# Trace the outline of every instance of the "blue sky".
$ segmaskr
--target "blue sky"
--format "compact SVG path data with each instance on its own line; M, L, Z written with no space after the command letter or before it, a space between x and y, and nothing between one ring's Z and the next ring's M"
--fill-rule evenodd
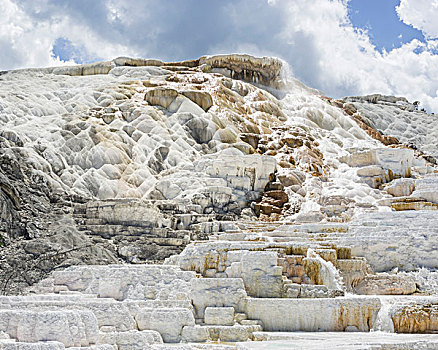
M53 44L52 53L54 57L58 58L63 61L68 61L72 60L77 63L91 63L99 60L99 57L91 56L88 53L86 49L83 45L79 46L74 44L72 41L65 37L58 37Z
M203 55L236 52L262 56L274 56L282 58L289 64L291 73L306 84L334 97L375 93L406 96L409 100L420 100L428 110L438 111L438 0L167 0L0 0L0 70L91 62L125 56L178 60L197 58Z
M351 0L349 3L349 17L353 25L356 27L368 30L372 42L381 52L384 48L387 52L394 48L398 48L414 39L425 41L425 37L421 31L401 21L396 12L396 6L400 5L400 0Z

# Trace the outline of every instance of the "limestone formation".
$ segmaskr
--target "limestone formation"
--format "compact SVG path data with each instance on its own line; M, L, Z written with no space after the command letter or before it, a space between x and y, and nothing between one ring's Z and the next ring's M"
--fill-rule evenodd
M280 60L273 58L265 57L258 59L248 55L219 55L217 56L205 56L201 58L199 63L201 66L205 65L204 70L212 69L213 72L219 72L234 79L239 79L270 86L280 88L282 64Z
M321 331L345 331L347 327L355 326L358 331L368 331L372 328L380 303L378 299L358 299L346 300L345 299L287 299L275 300L267 299L252 299L247 302L247 313L250 318L261 319L265 330L276 331L308 331L312 332ZM325 314L325 318L320 316Z
M135 318L139 330L154 330L159 332L165 342L180 342L182 330L184 326L195 326L195 320L193 314L189 309L181 308L166 309L154 308L143 308L137 311L136 318Z
M207 307L205 310L204 319L206 324L215 325L224 325L229 326L234 324L234 314L235 312L233 307Z
M187 91L182 91L182 95L183 95L188 98L199 106L205 111L209 111L207 110L213 105L213 101L211 96L209 93L196 90L185 90Z
M227 278L228 279L218 278L210 278L206 279L191 279L191 293L194 307L197 318L205 318L204 313L208 307L232 307L237 311L243 311L244 304L244 300L246 296L246 292L243 283L241 279Z
M389 96L372 95L360 97L349 97L344 100L350 101L360 114L362 119L369 125L377 130L381 130L383 134L395 137L402 142L407 144L411 144L425 153L437 158L437 149L436 144L433 140L437 138L437 132L435 126L437 119L436 115L426 115L424 112L416 111L415 105L410 103L404 98Z
M0 329L11 337L20 342L57 341L68 347L76 346L76 347L92 345L98 343L98 334L97 321L95 315L90 311L48 311L40 312L21 310L0 310L1 320Z
M354 289L357 294L376 295L407 295L412 294L417 290L416 285L414 280L410 278L398 276L393 276L385 274L378 274L380 275L368 276L364 277L355 287Z
M414 190L415 186L415 181L412 179L406 178L402 178L404 179L397 179L393 181L387 186L385 188L386 191L395 197L410 196Z
M394 324L395 331L401 333L436 333L438 329L438 305L411 305L403 307L398 310L391 316Z
M350 276L345 281L357 288L365 281L378 280L374 287L381 293L385 288L385 280L391 279L393 289L385 292L392 295L395 288L409 288L397 282L401 276L374 275L356 261L366 264L365 259L353 259L349 248L311 244L309 240L305 245L286 241L273 243L263 239L268 225L261 226L261 232L254 231L254 227L247 227L239 233L230 233L237 229L231 222L226 233L219 233L217 241L191 243L181 255L174 256L164 265L134 265L78 266L54 272L51 278L41 282L32 289L33 295L0 298L0 330L10 338L37 346L38 341L52 340L60 348L76 345L98 347L110 345L125 349L138 349L146 347L159 347L162 342L241 342L263 337L261 331L355 331L366 332L379 326L382 312L397 332L434 332L434 308L427 306L436 302L436 297L419 297L416 304L424 310L433 310L428 313L419 313L403 306L401 298L393 308L386 309L379 298L341 297L342 291L333 289L337 284L337 275L324 270L336 271L335 265L342 276ZM67 326L77 321L74 334L61 327L47 327L46 317ZM327 285L314 285L305 268L306 259L317 262L319 267L312 271L314 281ZM21 322L24 328L22 333L14 325ZM25 317L32 326L23 321L17 321L16 317ZM38 327L39 337L34 337L33 327ZM297 276L301 276L300 283L292 283ZM254 240L254 235L260 235L260 240ZM272 278L281 277L277 282ZM43 292L56 294L37 294Z
M433 348L436 344L438 291L437 222L438 197L436 116L419 111L404 98L378 95L332 99L288 76L280 59L231 53L178 62L123 57L86 65L12 71L0 74L0 295L0 349L90 350L183 349L248 349L278 345L324 348L352 345L350 331L368 348ZM389 333L431 333L429 337L395 337ZM313 344L325 337L327 344Z
M160 87L150 90L145 93L145 100L152 105L158 105L163 107L166 109L168 108L178 95L178 92L175 90L167 88L161 88Z
M396 148L392 149L378 149L367 151L354 153L347 157L341 159L353 167L360 167L357 171L357 175L362 178L364 182L368 183L371 187L377 187L382 184L389 182L395 178L405 178L411 176L412 167L414 156L413 150Z
M414 197L420 198L433 203L438 203L438 194L436 190L438 183L438 176L431 176L426 178L415 181L415 190L412 194L413 198Z

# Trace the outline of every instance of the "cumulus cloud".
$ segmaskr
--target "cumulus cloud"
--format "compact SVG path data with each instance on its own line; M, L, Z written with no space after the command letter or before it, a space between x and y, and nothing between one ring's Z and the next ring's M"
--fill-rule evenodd
M16 68L49 66L65 64L53 55L53 46L57 39L64 37L76 44L84 46L86 50L90 51L96 59L112 56L117 56L120 52L135 54L135 51L117 41L109 40L96 31L95 27L89 25L88 17L93 15L93 11L87 12L91 6L84 6L83 13L69 13L66 4L61 1L55 3L48 0L23 1L0 0L0 7L3 11L0 20L0 69L11 69Z
M157 58L165 60L176 60L196 58L205 54L240 52L258 55L271 55L280 57L288 62L294 75L305 83L323 91L328 95L338 97L346 95L376 93L403 95L412 100L421 100L429 110L438 111L438 81L434 77L438 76L438 58L431 40L425 43L415 40L389 52L379 52L373 45L367 32L353 27L348 16L348 0L264 0L181 1L163 0L133 0L129 1L101 0L52 1L48 0L0 0L0 7L5 10L0 20L0 69L59 64L62 55L78 62L112 58L123 55ZM402 0L397 10L400 18L427 33L428 38L436 37L437 32L431 9L438 0L415 0L415 9L413 0Z
M438 81L434 77L438 76L438 57L433 51L430 44L414 40L397 49L379 52L371 42L367 32L353 27L348 17L348 10L346 1L336 1L314 0L315 6L310 8L306 0L299 0L292 2L283 2L288 18L295 18L283 30L281 34L284 42L293 46L300 37L304 35L313 53L312 69L309 78L314 85L329 94L337 96L346 95L354 93L363 94L378 93L400 95L406 96L411 100L419 100L430 110L438 111ZM289 55L287 59L294 67L293 56ZM306 16L299 16L305 12Z
M396 7L397 12L401 20L407 24L422 31L428 39L438 39L438 22L437 18L438 12L438 0L401 0L399 6Z

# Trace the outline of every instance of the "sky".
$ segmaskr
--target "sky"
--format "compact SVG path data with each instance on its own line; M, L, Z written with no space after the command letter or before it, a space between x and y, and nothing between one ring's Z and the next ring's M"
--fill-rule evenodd
M421 106L429 111L438 112L438 7L438 0L123 0L0 0L0 70L93 62L123 56L177 60L192 59L208 54L231 53L246 53L258 56L274 56L282 58L289 64L291 73L306 84L332 97L378 93L407 97L411 101L421 101Z

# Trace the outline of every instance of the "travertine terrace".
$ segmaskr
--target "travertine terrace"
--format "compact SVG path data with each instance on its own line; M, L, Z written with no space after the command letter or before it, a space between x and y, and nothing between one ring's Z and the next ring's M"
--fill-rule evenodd
M195 60L177 62L119 57L112 61L76 66L9 71L0 75L0 328L0 349L233 349L305 348L356 349L438 349L438 217L437 116L420 111L405 98L377 95L332 99L288 76L281 59L235 55L205 56Z

